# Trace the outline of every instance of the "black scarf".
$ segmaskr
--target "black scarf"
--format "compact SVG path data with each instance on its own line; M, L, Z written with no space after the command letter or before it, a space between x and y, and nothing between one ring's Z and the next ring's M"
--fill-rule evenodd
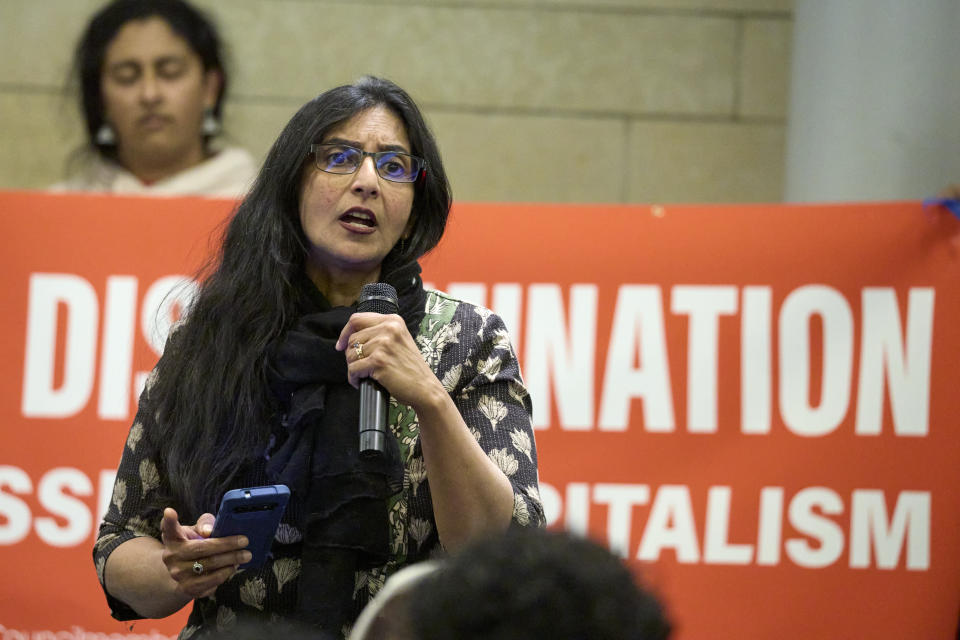
M282 422L287 437L267 463L269 482L286 484L291 490L291 513L304 533L297 617L333 638L339 638L343 625L352 624L359 612L354 601L355 571L384 564L390 553L387 499L402 488L403 466L395 438L387 436L386 455L375 459L360 458L358 442L359 392L348 384L345 354L334 349L337 338L356 307L332 307L305 275L301 284L301 317L271 350L267 363L270 386L285 414ZM397 289L400 314L414 337L424 316L425 296L417 262L393 265L383 263L380 279Z

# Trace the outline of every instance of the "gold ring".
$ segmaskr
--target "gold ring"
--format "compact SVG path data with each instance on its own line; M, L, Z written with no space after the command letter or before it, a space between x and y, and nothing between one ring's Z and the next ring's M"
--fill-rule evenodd
M364 358L363 349L363 345L357 340L353 345L358 360Z
M204 567L202 563L198 560L194 562L192 568L193 572L198 576L204 574Z

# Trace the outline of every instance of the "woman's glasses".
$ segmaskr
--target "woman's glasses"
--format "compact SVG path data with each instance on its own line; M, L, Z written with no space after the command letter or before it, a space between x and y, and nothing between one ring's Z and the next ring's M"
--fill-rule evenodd
M314 157L317 168L322 171L334 174L351 174L357 171L366 156L372 157L378 175L384 179L392 182L407 183L416 181L420 174L426 167L426 162L423 158L395 151L369 152L341 144L312 144L310 150Z

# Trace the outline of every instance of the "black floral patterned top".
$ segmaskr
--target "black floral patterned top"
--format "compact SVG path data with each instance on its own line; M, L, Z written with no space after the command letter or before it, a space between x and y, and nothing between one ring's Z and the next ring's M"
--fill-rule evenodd
M502 319L488 310L453 298L439 291L427 290L426 312L416 339L422 355L455 402L467 426L485 452L510 480L514 491L513 524L519 526L544 526L544 516L538 488L537 457L530 417L532 404L521 378L518 362ZM195 600L193 610L179 639L198 637L209 631L227 630L242 619L282 620L296 606L302 534L286 513L274 539L271 558L259 569L237 572L210 597ZM383 585L387 577L403 566L425 558L440 547L432 506L430 489L418 436L418 420L413 410L391 399L388 420L405 462L403 489L388 504L391 539L391 557L385 565L356 573L354 596L358 611ZM124 448L109 508L101 525L93 554L99 580L103 586L106 559L119 544L140 535L160 539L161 509L149 506L150 492L163 491L165 480L158 472L164 451L148 447L144 432L160 428L149 409L149 380ZM132 608L106 593L112 616L123 621L140 617ZM245 486L263 484L265 479L251 476Z

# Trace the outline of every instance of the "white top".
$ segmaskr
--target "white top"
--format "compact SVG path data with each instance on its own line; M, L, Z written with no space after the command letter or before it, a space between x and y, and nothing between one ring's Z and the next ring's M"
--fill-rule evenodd
M226 147L202 163L159 181L146 185L122 166L96 155L82 171L66 180L51 186L48 190L52 192L99 192L126 195L174 196L195 195L231 198L239 198L245 195L259 170L252 156L244 149L237 147Z

